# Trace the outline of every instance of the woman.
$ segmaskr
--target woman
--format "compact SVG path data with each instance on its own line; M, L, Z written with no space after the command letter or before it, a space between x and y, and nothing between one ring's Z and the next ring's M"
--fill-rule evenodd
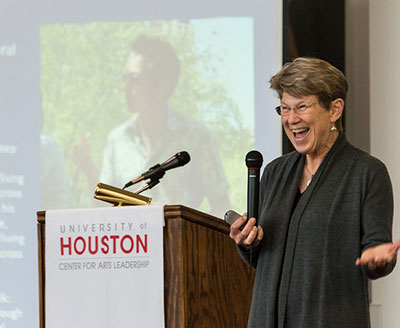
M232 224L230 236L238 245L239 253L246 262L256 268L254 291L248 327L303 327L307 328L370 327L369 318L368 278L375 279L390 273L394 267L400 242L392 243L393 196L389 175L383 163L349 144L342 132L341 122L347 90L347 80L341 72L325 61L311 58L299 58L284 65L280 72L270 79L271 87L278 93L281 104L276 110L281 117L284 130L296 150L269 163L265 169L261 182L261 195L260 214L257 227L252 217L241 231L240 228L247 219L246 214Z

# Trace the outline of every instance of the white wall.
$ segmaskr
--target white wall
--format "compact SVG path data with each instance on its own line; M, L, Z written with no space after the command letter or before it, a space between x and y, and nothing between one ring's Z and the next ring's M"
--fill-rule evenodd
M351 143L365 151L370 152L370 98L369 87L370 83L369 64L369 2L364 0L353 0L345 2L345 6L346 17L345 24L346 28L345 33L346 46L345 53L346 57L345 74L349 83L349 89L346 102L345 115L346 135Z
M390 173L393 185L395 201L394 239L400 238L400 156L399 152L400 130L400 110L399 106L400 84L400 1L396 0L369 0L370 46L369 54L370 62L370 129L371 153L381 159L387 166ZM372 283L372 300L374 304L382 304L381 311L381 328L398 328L400 324L400 268L398 267L391 275Z

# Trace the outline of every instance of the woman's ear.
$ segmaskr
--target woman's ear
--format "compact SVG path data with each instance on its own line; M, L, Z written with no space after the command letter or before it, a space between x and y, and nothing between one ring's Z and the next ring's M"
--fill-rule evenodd
M333 123L339 120L340 117L342 116L344 107L344 101L342 98L338 98L334 100L333 100L331 104L331 122Z

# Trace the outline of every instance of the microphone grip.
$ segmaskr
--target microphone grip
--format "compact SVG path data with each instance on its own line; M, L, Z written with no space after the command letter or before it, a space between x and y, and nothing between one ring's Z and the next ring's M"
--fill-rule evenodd
M247 207L248 219L252 218L253 216L256 220L256 225L257 223L258 218L259 200L259 183L260 169L258 168L249 168L248 171L248 180Z

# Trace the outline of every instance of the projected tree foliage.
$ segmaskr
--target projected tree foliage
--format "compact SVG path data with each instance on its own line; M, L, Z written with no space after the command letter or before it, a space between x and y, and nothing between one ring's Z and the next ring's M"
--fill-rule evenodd
M67 175L69 183L67 207L84 207L93 206L92 196L95 186L87 178L79 164L79 155L76 151L78 145L85 143L93 161L98 168L101 166L107 136L112 129L127 120L131 114L127 111L124 90L123 72L132 41L141 34L159 38L170 43L176 51L181 64L181 69L178 83L169 102L170 107L186 116L202 122L210 131L216 143L228 183L231 187L228 192L230 202L238 212L245 210L246 172L244 162L244 156L254 145L253 126L244 123L246 112L252 113L254 108L241 108L233 96L229 83L229 76L221 76L219 69L220 65L231 66L233 71L238 64L230 60L229 50L217 52L209 45L204 42L200 45L196 42L196 29L190 21L154 21L150 22L118 23L92 23L42 26L41 31L41 82L43 117L43 130L55 139L64 153ZM205 200L200 207L201 210L209 210L209 205ZM218 41L219 31L215 30L214 38ZM167 158L159 158L161 162Z

